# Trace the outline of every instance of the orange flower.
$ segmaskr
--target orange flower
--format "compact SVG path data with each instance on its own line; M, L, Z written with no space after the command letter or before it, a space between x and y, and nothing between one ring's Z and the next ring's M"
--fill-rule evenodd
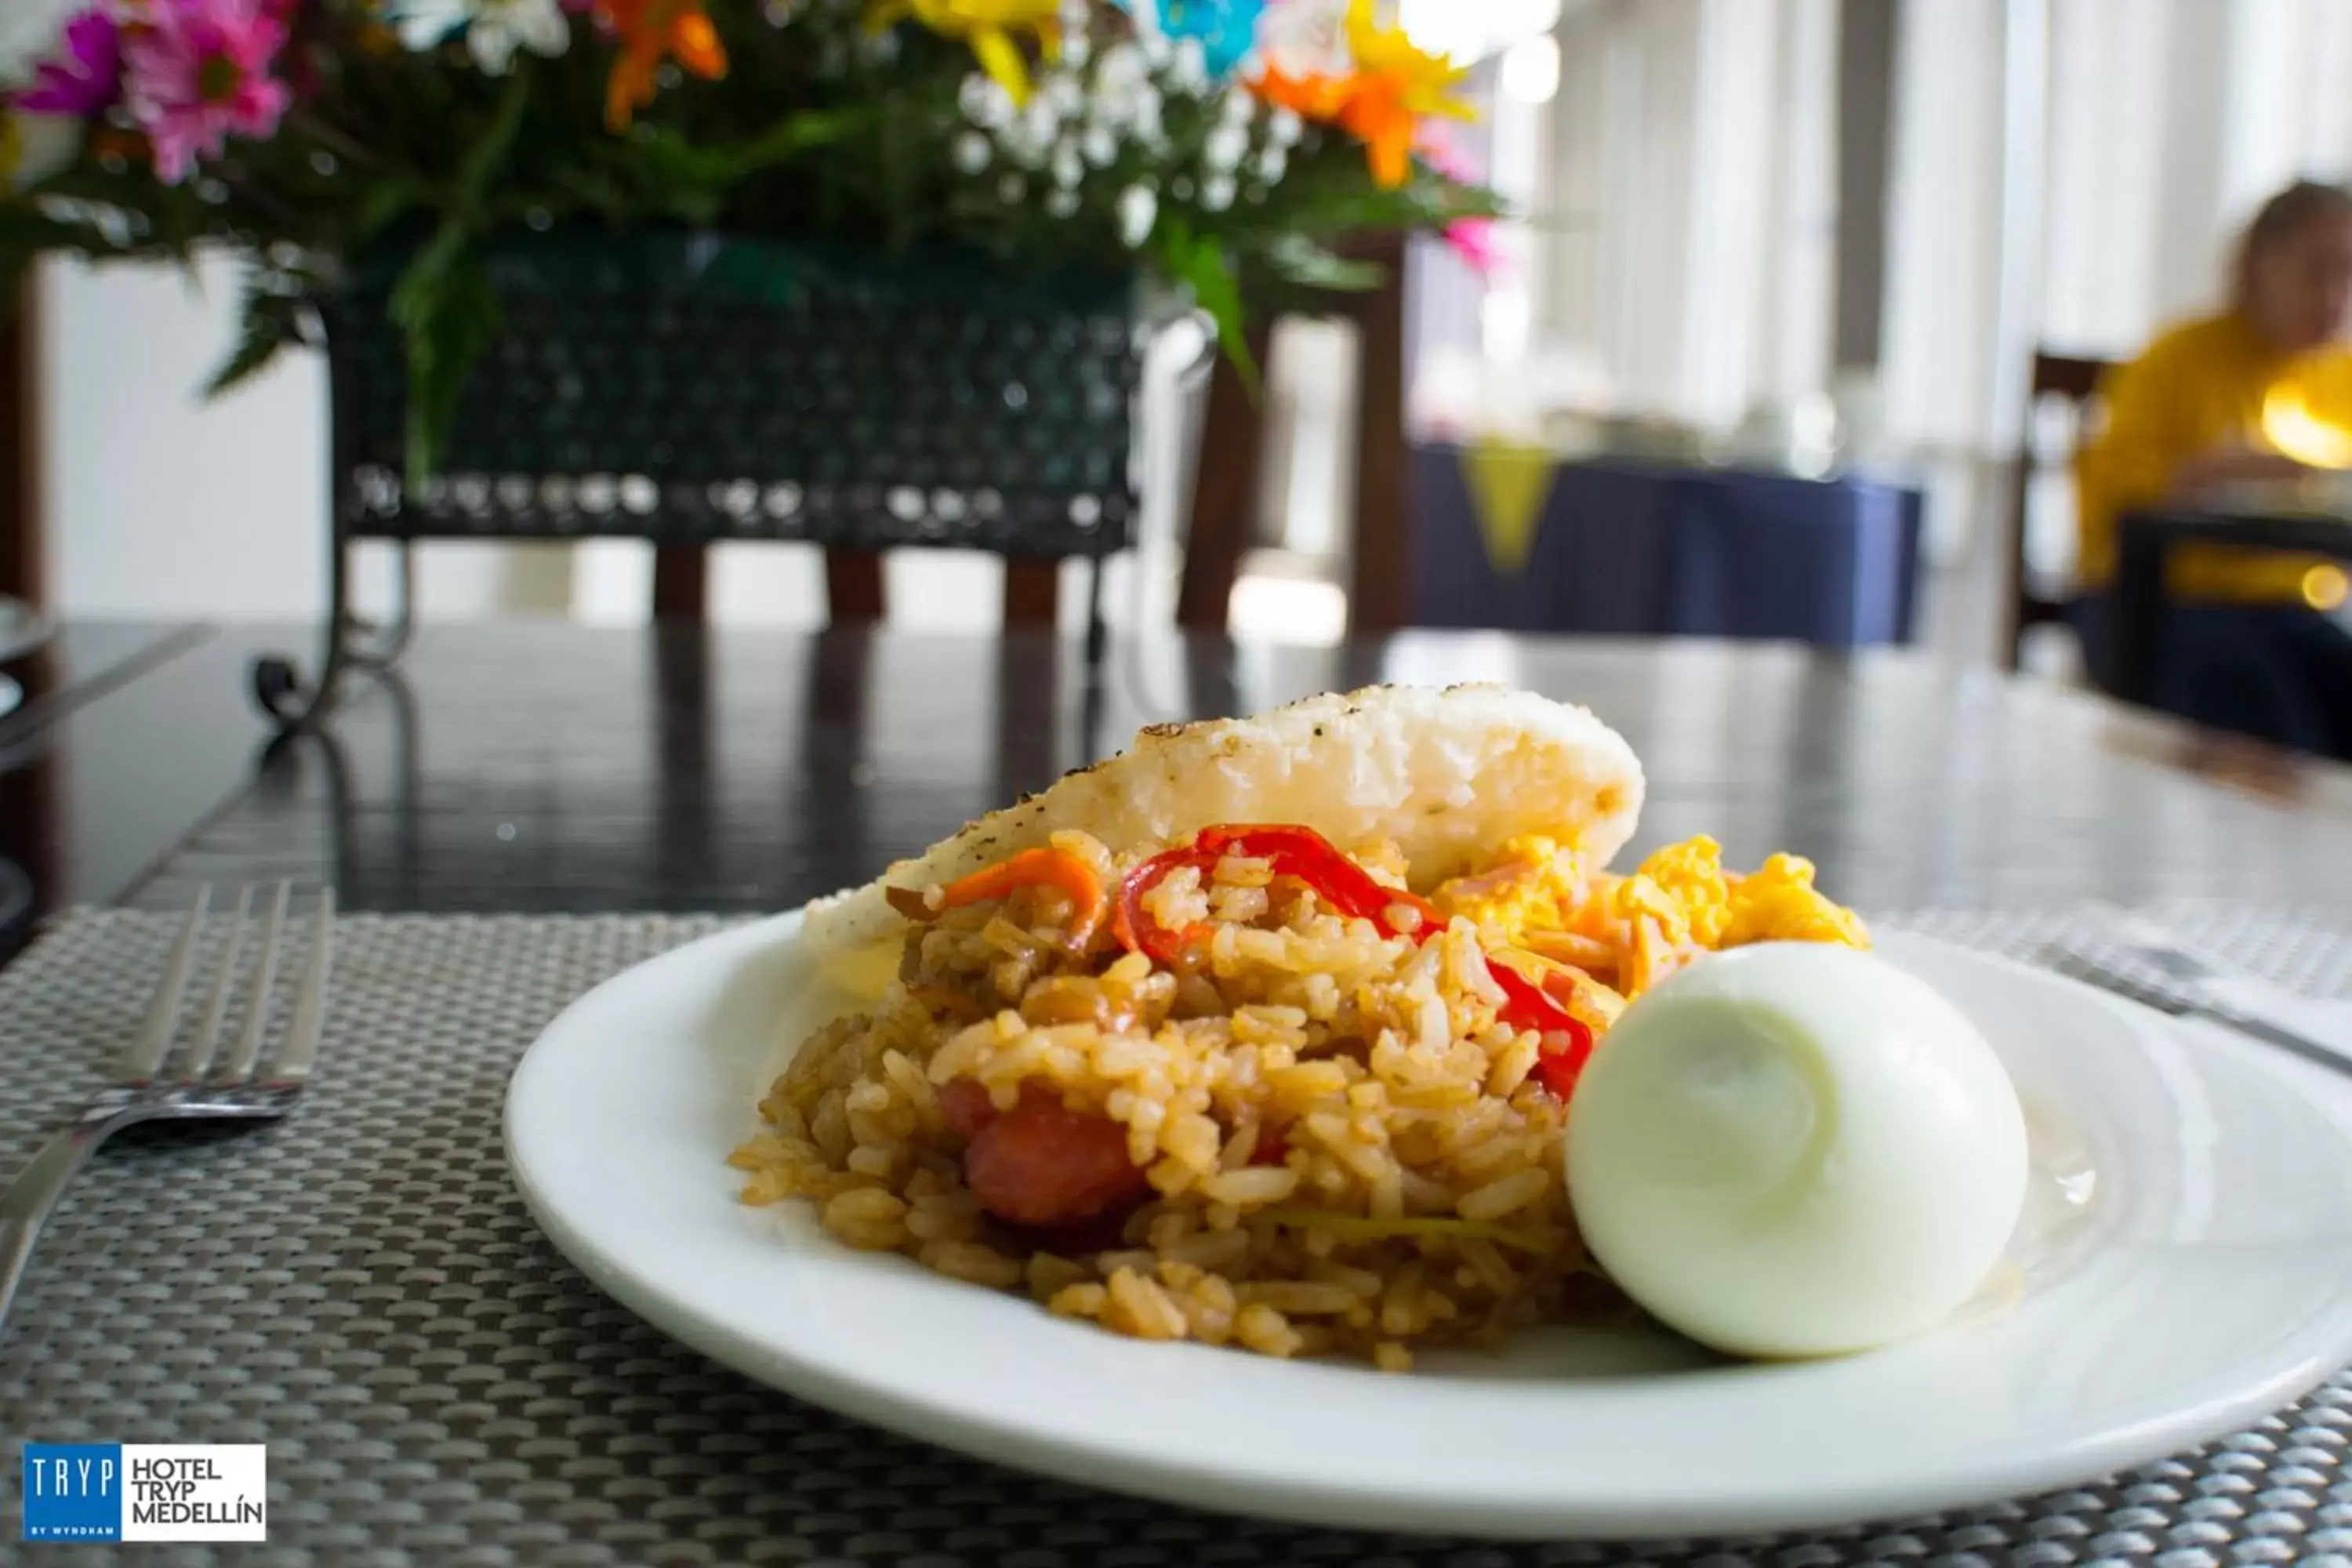
M1344 78L1310 73L1293 78L1269 64L1251 87L1259 96L1312 121L1340 125L1365 144L1370 171L1377 184L1389 189L1405 183L1422 120L1433 115L1467 119L1473 111L1451 96L1466 73L1444 58L1423 51L1399 28L1381 28L1373 23L1370 0L1351 0L1346 28L1355 68Z
M599 0L597 15L618 36L620 46L607 83L606 119L609 127L616 131L627 128L636 109L654 98L656 72L665 58L673 56L684 68L709 80L724 77L729 63L722 45L699 0Z
M1260 77L1247 84L1259 98L1276 106L1287 108L1307 121L1324 123L1336 122L1346 107L1354 79L1308 73L1292 77L1270 62L1263 68Z

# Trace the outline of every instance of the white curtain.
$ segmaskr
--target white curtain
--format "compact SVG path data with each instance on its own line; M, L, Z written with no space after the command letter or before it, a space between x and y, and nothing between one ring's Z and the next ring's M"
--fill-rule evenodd
M1533 335L1538 343L1588 357L1606 376L1618 408L1718 426L1732 424L1751 405L1820 390L1826 380L1834 211L1835 0L1597 0L1569 10L1559 24L1560 85L1550 111L1531 261Z
M1822 388L1827 374L1834 201L1834 74L1837 0L1584 0L1565 5L1549 39L1528 39L1501 60L1482 140L1493 179L1524 216L1501 235L1506 266L1479 286L1442 258L1427 259L1416 295L1416 365L1424 386L1474 403L1465 361L1483 360L1488 415L1530 416L1536 405L1593 405L1720 426L1733 424L1755 403L1779 403Z
M1889 427L1916 442L1998 454L2020 438L2022 387L2034 344L2103 357L2127 356L2167 323L2220 303L2230 242L2263 196L2296 177L2340 179L2352 170L2352 6L2340 0L1908 0L1900 12L1882 373Z
M2228 241L2264 195L2299 175L2338 179L2352 172L2352 0L1908 0L1899 8L1878 392L1886 433L1915 447L2000 454L2019 439L2026 371L2034 344L2107 356L2128 353L2166 322L2218 302ZM1537 107L1495 97L1496 170L1521 198L1528 220L1508 241L1519 263L1482 290L1445 272L1421 344L1511 363L1509 380L1541 384L1574 366L1612 409L1721 426L1757 405L1784 404L1827 384L1834 273L1838 0L1590 0L1566 5L1556 26L1557 90ZM1508 150L1534 115L1532 148L1517 163Z

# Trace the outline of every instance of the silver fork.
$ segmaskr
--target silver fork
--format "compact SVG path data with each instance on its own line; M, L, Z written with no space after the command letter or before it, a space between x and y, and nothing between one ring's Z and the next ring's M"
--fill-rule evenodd
M116 1085L102 1091L44 1145L0 1197L0 1331L45 1222L73 1179L98 1146L124 1128L150 1121L264 1122L285 1117L299 1096L315 1060L324 1005L334 902L331 890L322 892L312 922L312 939L288 1027L273 1060L261 1064L289 910L291 884L279 882L271 897L241 1032L224 1057L220 1042L236 994L253 899L250 886L239 891L226 946L202 1005L195 1033L185 1050L173 1050L198 940L206 920L210 889L202 887L176 939L142 1027L120 1060Z

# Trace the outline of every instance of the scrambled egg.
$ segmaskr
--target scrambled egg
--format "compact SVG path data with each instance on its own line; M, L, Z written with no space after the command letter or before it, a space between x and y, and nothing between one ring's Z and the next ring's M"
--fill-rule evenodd
M1466 917L1503 945L1507 945L1519 931L1531 929L1557 930L1566 927L1572 912L1590 897L1591 880L1577 857L1547 837L1519 836L1503 841L1493 865L1482 872L1448 880L1433 891L1433 900L1446 917Z
M1776 854L1751 876L1726 871L1719 843L1703 836L1658 850L1629 876L1588 875L1574 856L1546 838L1507 840L1489 870L1444 883L1434 896L1443 911L1473 919L1491 946L1522 949L1549 962L1613 982L1614 990L1631 998L1656 983L1698 953L1768 941L1811 941L1866 948L1870 942L1859 918L1816 889L1812 865L1801 858Z

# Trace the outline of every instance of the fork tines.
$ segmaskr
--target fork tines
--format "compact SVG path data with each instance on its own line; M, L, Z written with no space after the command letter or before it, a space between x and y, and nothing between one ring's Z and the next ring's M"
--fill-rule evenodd
M334 896L331 888L319 893L290 1017L272 1061L261 1064L285 947L292 884L282 880L272 889L261 924L260 950L248 969L244 962L256 891L250 885L238 890L193 1032L184 1048L177 1049L184 1003L210 914L211 889L202 887L175 940L143 1026L122 1059L121 1078L137 1086L163 1080L192 1085L299 1084L307 1077L316 1058L331 951ZM221 1055L221 1040L242 990L242 1026L225 1057Z

